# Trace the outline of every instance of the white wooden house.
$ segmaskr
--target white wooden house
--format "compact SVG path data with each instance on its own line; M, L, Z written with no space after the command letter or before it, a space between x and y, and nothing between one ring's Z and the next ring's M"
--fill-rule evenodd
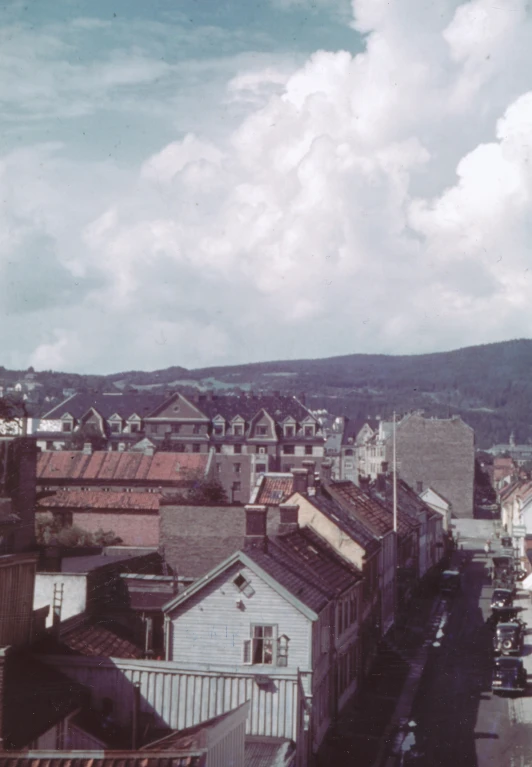
M251 700L251 733L274 735L273 718L279 735L291 734L297 746L297 764L302 766L310 763L339 707L339 700L357 673L358 634L362 581L360 571L340 555L312 530L299 528L297 522L298 506L281 505L280 534L272 538L266 536L266 506L246 506L246 545L165 606L167 659L181 667L228 676L252 673L261 693ZM287 698L281 692L288 679L293 680L298 695ZM337 651L339 633L351 639L340 655ZM339 604L342 616L341 623L337 619Z

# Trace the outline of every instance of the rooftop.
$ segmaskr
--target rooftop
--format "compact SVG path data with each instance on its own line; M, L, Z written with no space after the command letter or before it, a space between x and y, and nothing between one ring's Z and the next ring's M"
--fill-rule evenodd
M50 420L60 419L64 415L68 413L78 420L82 418L92 407L106 419L116 413L126 419L135 414L141 417L146 416L164 402L167 398L163 394L143 393L134 392L128 393L116 393L77 393L41 415L41 419Z
M48 654L60 654L90 657L99 657L133 659L141 659L144 655L142 649L134 643L125 628L116 621L109 619L101 619L94 617L86 617L80 621L77 615L76 619L65 622L62 626L59 641L48 634L36 647L37 651Z
M72 509L97 509L159 511L159 495L155 493L139 492L106 492L94 490L82 491L58 490L55 494L39 499L37 505L39 510L67 508Z
M160 482L164 483L171 482L176 485L184 482L189 483L206 472L209 460L209 454L159 452L151 456L133 452L120 452L96 451L91 454L86 454L80 451L53 451L39 453L37 465L37 482L61 482L67 480L77 482L126 482L137 481L149 483Z
M255 503L269 506L272 505L279 505L288 499L293 492L293 477L291 473L265 473L261 481L259 480L260 484L252 496L251 503Z

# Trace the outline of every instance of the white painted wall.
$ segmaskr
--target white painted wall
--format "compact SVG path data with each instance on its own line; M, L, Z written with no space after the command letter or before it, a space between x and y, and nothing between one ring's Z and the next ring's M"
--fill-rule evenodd
M83 574L55 573L36 573L33 609L38 609L50 604L50 608L46 625L50 627L53 621L52 605L55 584L64 584L61 617L62 621L84 612L86 608L87 588L87 576Z

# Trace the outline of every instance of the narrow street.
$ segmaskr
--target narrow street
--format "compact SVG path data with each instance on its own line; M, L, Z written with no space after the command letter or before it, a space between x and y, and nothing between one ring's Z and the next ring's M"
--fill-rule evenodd
M448 601L441 640L432 646L412 712L412 719L418 724L415 728L416 742L423 756L415 763L437 767L484 767L500 765L511 767L527 767L532 764L532 693L517 699L500 698L491 693L491 633L485 625L485 619L489 614L492 589L488 575L488 561L482 549L487 537L491 537L496 550L498 544L491 522L479 520L460 520L458 526L462 551L463 592ZM521 592L516 602L524 607L523 617L532 629L532 614L529 595ZM532 655L532 637L528 633L524 653L530 682Z

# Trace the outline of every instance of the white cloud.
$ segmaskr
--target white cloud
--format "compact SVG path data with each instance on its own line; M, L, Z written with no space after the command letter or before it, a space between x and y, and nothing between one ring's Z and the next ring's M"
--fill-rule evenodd
M461 4L456 0L407 0L400 6L380 0L353 0L353 27L367 36L363 54L317 51L295 72L288 66L241 66L227 78L225 98L241 100L245 107L238 128L223 132L217 124L175 139L127 173L112 164L98 168L99 184L91 167L62 159L60 147L12 155L4 161L0 184L10 202L4 214L3 241L14 258L32 230L54 243L50 255L80 286L63 290L79 299L59 308L44 307L28 359L35 365L100 370L326 355L353 351L418 352L532 334L532 317L528 308L531 223L532 79L531 22L523 0L499 10L484 0ZM109 73L109 82L124 83L139 79L143 63L140 55L136 63Z

